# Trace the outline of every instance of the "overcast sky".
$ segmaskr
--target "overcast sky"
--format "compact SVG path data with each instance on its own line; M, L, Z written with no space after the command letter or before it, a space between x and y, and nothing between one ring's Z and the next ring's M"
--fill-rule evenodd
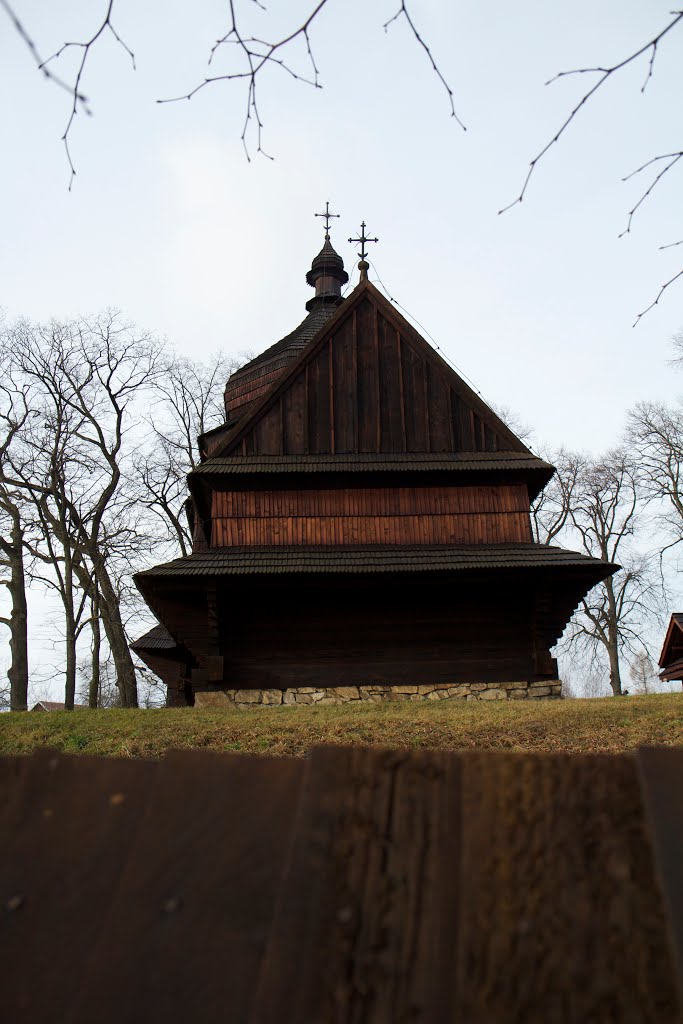
M674 399L682 389L683 378L668 366L672 335L683 327L683 278L634 329L632 321L683 263L683 247L659 251L658 246L683 238L681 175L673 171L636 215L630 236L619 239L630 209L652 178L620 179L653 156L680 149L683 27L662 42L648 90L640 93L648 62L644 58L606 85L537 168L524 202L500 217L497 211L518 195L530 160L553 135L589 83L589 76L569 77L545 88L544 82L560 70L618 62L670 21L669 0L576 0L572 3L414 0L409 9L452 91L465 133L450 116L448 97L403 19L384 29L397 0L331 0L310 29L322 89L314 90L272 67L258 84L264 146L276 159L246 158L240 140L246 97L243 83L217 83L182 103L159 105L155 100L184 94L204 79L209 48L227 29L225 0L190 3L185 0L116 0L114 26L136 56L137 71L111 35L104 35L91 55L82 84L94 116L78 115L69 138L77 174L71 191L61 137L69 112L69 97L37 72L31 56L0 7L1 193L0 302L10 316L63 317L117 306L141 326L163 334L186 356L261 350L292 330L305 315L305 273L322 242L322 224L312 216L329 200L337 213L331 239L351 271L355 253L346 240L364 219L380 240L370 255L376 276L492 403L509 407L534 429L537 444L602 450L617 442L627 408L640 399ZM106 5L104 0L14 0L14 7L45 57L67 40L88 38ZM275 39L298 25L314 2L272 2L265 13L249 0L240 0L248 32ZM237 69L237 53L226 51L216 70ZM291 63L307 75L306 53L299 45ZM77 55L73 53L54 69L68 78Z

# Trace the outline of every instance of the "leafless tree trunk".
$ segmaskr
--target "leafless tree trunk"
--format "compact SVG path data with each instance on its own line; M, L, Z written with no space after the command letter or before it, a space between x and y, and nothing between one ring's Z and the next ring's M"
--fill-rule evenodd
M10 709L14 711L27 711L28 689L28 622L24 562L23 531L18 507L8 508L6 503L3 510L11 521L10 538L0 537L1 565L9 570L9 575L0 581L7 587L11 601L11 610L9 618L0 618L0 622L9 628L11 660L8 676L10 684Z
M94 586L91 597L91 634L92 638L91 659L91 675L88 690L88 704L90 708L98 708L100 696L100 674L101 640L99 598L96 586Z
M10 688L10 710L27 710L28 690L28 623L24 556L25 552L21 502L22 495L10 483L7 476L9 454L29 416L29 409L25 395L15 396L3 386L2 391L3 404L0 419L4 426L4 435L0 445L0 518L2 522L2 531L0 535L0 565L3 571L0 584L6 587L10 597L11 608L9 617L0 617L0 623L9 629L11 661L8 673Z

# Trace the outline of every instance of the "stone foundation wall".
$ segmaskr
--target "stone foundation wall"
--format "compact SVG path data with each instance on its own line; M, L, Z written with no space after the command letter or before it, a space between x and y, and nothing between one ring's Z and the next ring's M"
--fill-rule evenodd
M234 705L239 707L283 705L338 704L355 701L408 701L461 699L472 700L502 700L561 699L561 681L554 680L540 683L514 682L489 684L485 683L387 686L378 685L346 686L331 688L301 687L286 689L246 689L197 692L195 696L195 707L216 707Z

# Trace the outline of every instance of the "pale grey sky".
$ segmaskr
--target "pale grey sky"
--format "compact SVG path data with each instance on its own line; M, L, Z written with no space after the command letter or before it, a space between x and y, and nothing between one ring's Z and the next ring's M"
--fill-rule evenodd
M615 442L627 407L639 398L673 397L682 384L666 365L671 335L683 326L683 281L634 329L631 322L681 262L681 248L658 252L658 246L683 236L680 176L674 171L636 218L630 237L617 238L645 180L619 180L649 157L680 148L678 105L683 79L682 45L675 33L661 47L652 81L642 96L646 60L606 86L539 167L524 203L501 217L496 212L519 192L529 160L555 131L587 82L585 77L543 85L557 70L616 61L669 21L669 3L596 0L567 4L413 0L413 14L451 86L467 134L450 118L447 96L402 21L383 31L395 1L330 0L310 33L324 89L313 90L272 69L259 87L266 146L277 158L245 160L239 140L245 95L240 83L218 83L188 102L159 106L154 99L185 93L204 77L207 48L225 30L226 4L117 0L115 26L136 54L137 72L112 37L101 39L83 82L95 116L77 118L70 140L78 172L71 194L60 138L68 111L68 97L41 77L0 9L2 117L0 301L11 313L43 319L115 306L193 355L264 348L297 325L309 292L302 278L321 242L321 224L311 216L329 199L341 215L332 238L349 266L354 253L346 241L363 217L380 240L371 258L383 282L492 402L514 407L544 442L599 449ZM44 55L91 30L104 4L69 1L16 0L15 5ZM309 3L273 3L267 13L242 0L257 35L293 25Z
M523 204L500 216L496 212L518 194L530 160L555 132L588 83L585 75L543 86L559 70L617 62L670 21L670 3L659 0L576 0L572 3L412 0L411 13L449 83L466 133L450 118L447 96L403 20L381 29L397 8L396 0L329 0L310 36L324 89L314 90L271 68L258 86L265 147L276 159L245 159L240 139L246 94L239 83L217 83L188 102L158 106L154 100L185 93L204 78L209 47L227 29L225 0L190 3L185 0L116 0L114 25L136 55L137 71L112 37L103 37L90 59L83 84L94 116L77 118L70 136L77 174L72 191L60 137L68 115L69 97L40 75L0 7L0 202L0 304L10 314L45 319L118 307L142 326L164 335L188 356L262 349L293 329L305 314L305 273L322 240L321 222L312 217L329 200L342 219L334 224L332 239L350 271L355 255L346 241L363 219L380 239L370 257L383 283L492 403L513 408L534 430L537 443L601 450L617 442L627 408L640 399L674 399L683 388L683 379L668 366L671 336L683 327L683 278L634 329L632 321L683 263L683 246L659 252L658 246L683 237L681 173L674 170L635 218L630 237L617 238L648 179L620 180L648 158L681 148L679 107L683 83L683 27L662 43L651 82L643 95L646 58L608 83L539 166ZM91 32L106 5L92 0L13 0L43 56ZM313 2L272 2L267 12L244 0L245 22L255 34L270 38L298 24ZM307 74L305 53L299 50L298 65Z

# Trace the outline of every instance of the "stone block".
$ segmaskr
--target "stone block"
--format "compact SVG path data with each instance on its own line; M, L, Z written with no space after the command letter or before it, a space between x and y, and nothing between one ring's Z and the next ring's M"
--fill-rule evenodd
M292 692L301 693L313 693L317 691L318 687L308 686L303 686L299 687L292 688Z
M435 700L441 700L441 694L438 690L433 690L426 694L426 699L434 701Z
M457 686L453 687L449 687L447 693L450 698L463 698L470 694L470 689L466 686Z
M417 693L421 695L426 696L435 689L435 685L425 684L420 684L415 688Z
M515 689L510 691L509 698L515 700L526 699L528 698L528 694L526 689Z
M298 690L294 692L295 704L313 704L314 700L311 693L303 693Z
M335 696L341 701L359 700L359 690L357 686L344 686L327 689L328 695Z
M517 682L507 682L500 684L503 688L507 689L520 688L526 689L528 685L528 681L519 681Z
M200 691L195 693L195 707L202 708L213 708L230 706L234 705L234 691Z
M267 689L262 691L262 703L265 705L281 705L283 702L283 691L278 689Z
M401 685L397 686L392 686L389 692L399 694L404 694L417 693L419 688L415 685Z
M489 688L478 692L478 698L481 700L506 700L507 696L504 690L497 688Z
M529 686L528 693L529 697L540 697L547 696L551 694L551 690L550 686L544 685L537 685L533 684Z
M314 703L318 703L325 698L326 692L325 690L315 690L311 695L312 699Z
M262 700L262 691L249 689L235 691L235 702L239 704L260 704Z
M289 689L284 691L282 704L286 705L296 705L296 691Z
M484 683L471 683L470 686L471 691L479 691L487 689L490 684Z

